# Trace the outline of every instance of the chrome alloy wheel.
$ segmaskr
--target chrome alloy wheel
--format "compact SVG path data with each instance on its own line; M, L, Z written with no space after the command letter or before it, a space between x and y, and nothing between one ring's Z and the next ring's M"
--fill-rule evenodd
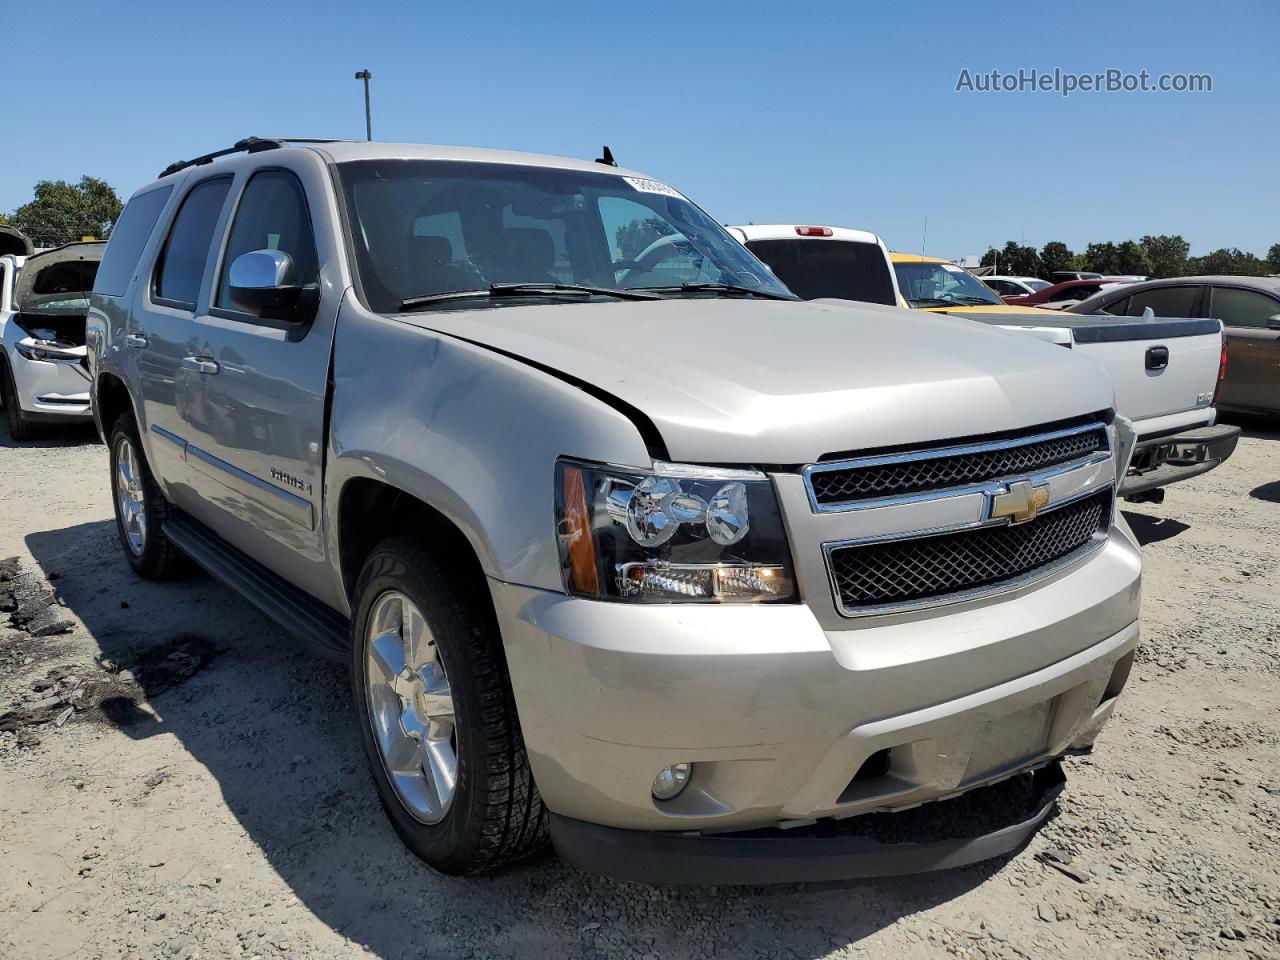
M450 687L434 638L420 610L405 594L391 589L377 598L370 613L365 639L367 700L372 728L384 768L403 806L415 819L427 824L437 823L446 815L455 794L458 767L454 704Z
M116 454L116 493L117 509L126 542L135 556L141 556L146 548L147 532L147 518L145 498L139 459L132 443L127 437L122 437L118 444Z

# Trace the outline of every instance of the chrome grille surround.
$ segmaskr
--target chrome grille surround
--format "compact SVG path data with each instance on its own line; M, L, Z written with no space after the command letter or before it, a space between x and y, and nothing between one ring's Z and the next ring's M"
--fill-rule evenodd
M1110 455L1110 439L1106 426L1098 421L1015 438L813 464L803 470L811 504L817 513L857 509L966 489L982 488L994 481L1082 461L1102 453Z
M812 513L841 528L836 540L820 540L830 589L838 613L847 618L903 612L969 600L1020 588L1079 562L1106 544L1116 503L1110 434L1104 423L1096 422L961 446L916 450L832 463L817 463L802 471ZM1084 435L1084 455L1038 470L1022 471L939 489L899 491L852 503L822 504L816 499L812 478L815 473L867 466L906 464L1029 447ZM880 592L842 588L841 577L848 575L847 550L876 546L881 556L902 564L895 575L890 568ZM1086 500L1099 505L1094 526L1084 529L1077 523L1066 540L1059 537L1046 544L1035 544L1035 531L1056 512ZM1007 504L1011 488L1026 490L1028 485L1049 488L1049 498L1031 520L1015 521L1012 517L992 515L997 502ZM927 567L945 556L957 567ZM947 544L944 538L964 533ZM1020 456L1001 462L1020 463ZM914 540L919 551L906 546ZM907 549L892 550L895 543Z
M1105 543L1111 522L1114 496L1109 487L1054 505L1027 523L983 526L939 533L925 533L906 538L884 538L862 542L824 545L836 601L842 612L864 615L944 603L952 603L1010 589L1042 579L1093 552Z

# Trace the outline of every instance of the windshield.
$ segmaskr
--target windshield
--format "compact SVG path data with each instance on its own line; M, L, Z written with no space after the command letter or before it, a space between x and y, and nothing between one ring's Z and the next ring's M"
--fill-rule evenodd
M363 293L371 308L379 312L438 307L495 307L514 302L509 290L502 298L449 299L419 304L418 299L462 291L490 291L494 284L574 285L600 291L661 289L669 296L791 296L766 268L696 206L662 183L610 174L521 165L450 161L372 160L338 165ZM548 301L557 290L518 290L523 302ZM720 289L682 289L685 284L722 284Z
M1036 292L1047 288L1052 285L1047 281L1036 279L1026 279L1022 281L1024 285L1031 289L1031 291Z
M769 266L777 277L791 290L804 299L837 298L891 305L897 305L886 256L881 247L873 243L796 237L792 239L772 239L747 242L747 248Z
M910 307L932 307L952 305L966 306L985 305L1003 305L1003 301L996 294L961 267L948 263L903 262L894 265L901 293Z

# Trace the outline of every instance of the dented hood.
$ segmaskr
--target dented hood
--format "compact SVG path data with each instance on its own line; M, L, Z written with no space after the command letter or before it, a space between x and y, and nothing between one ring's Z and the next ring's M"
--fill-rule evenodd
M867 304L686 298L660 301L514 306L405 315L400 319L519 357L607 392L642 412L656 427L671 458L693 462L800 464L831 454L1013 430L1096 412L1111 407L1114 392L1106 375L1094 362L1036 339L960 319Z
M25 262L18 275L14 291L14 302L21 313L75 312L85 313L97 270L107 245L105 241L84 241L69 244L31 256Z

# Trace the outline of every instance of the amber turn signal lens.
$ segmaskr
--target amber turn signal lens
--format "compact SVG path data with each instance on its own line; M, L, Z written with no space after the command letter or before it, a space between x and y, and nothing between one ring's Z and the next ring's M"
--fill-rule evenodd
M567 465L562 472L563 484L564 534L567 539L567 554L569 562L570 586L575 592L595 596L600 594L599 574L597 570L583 470Z

